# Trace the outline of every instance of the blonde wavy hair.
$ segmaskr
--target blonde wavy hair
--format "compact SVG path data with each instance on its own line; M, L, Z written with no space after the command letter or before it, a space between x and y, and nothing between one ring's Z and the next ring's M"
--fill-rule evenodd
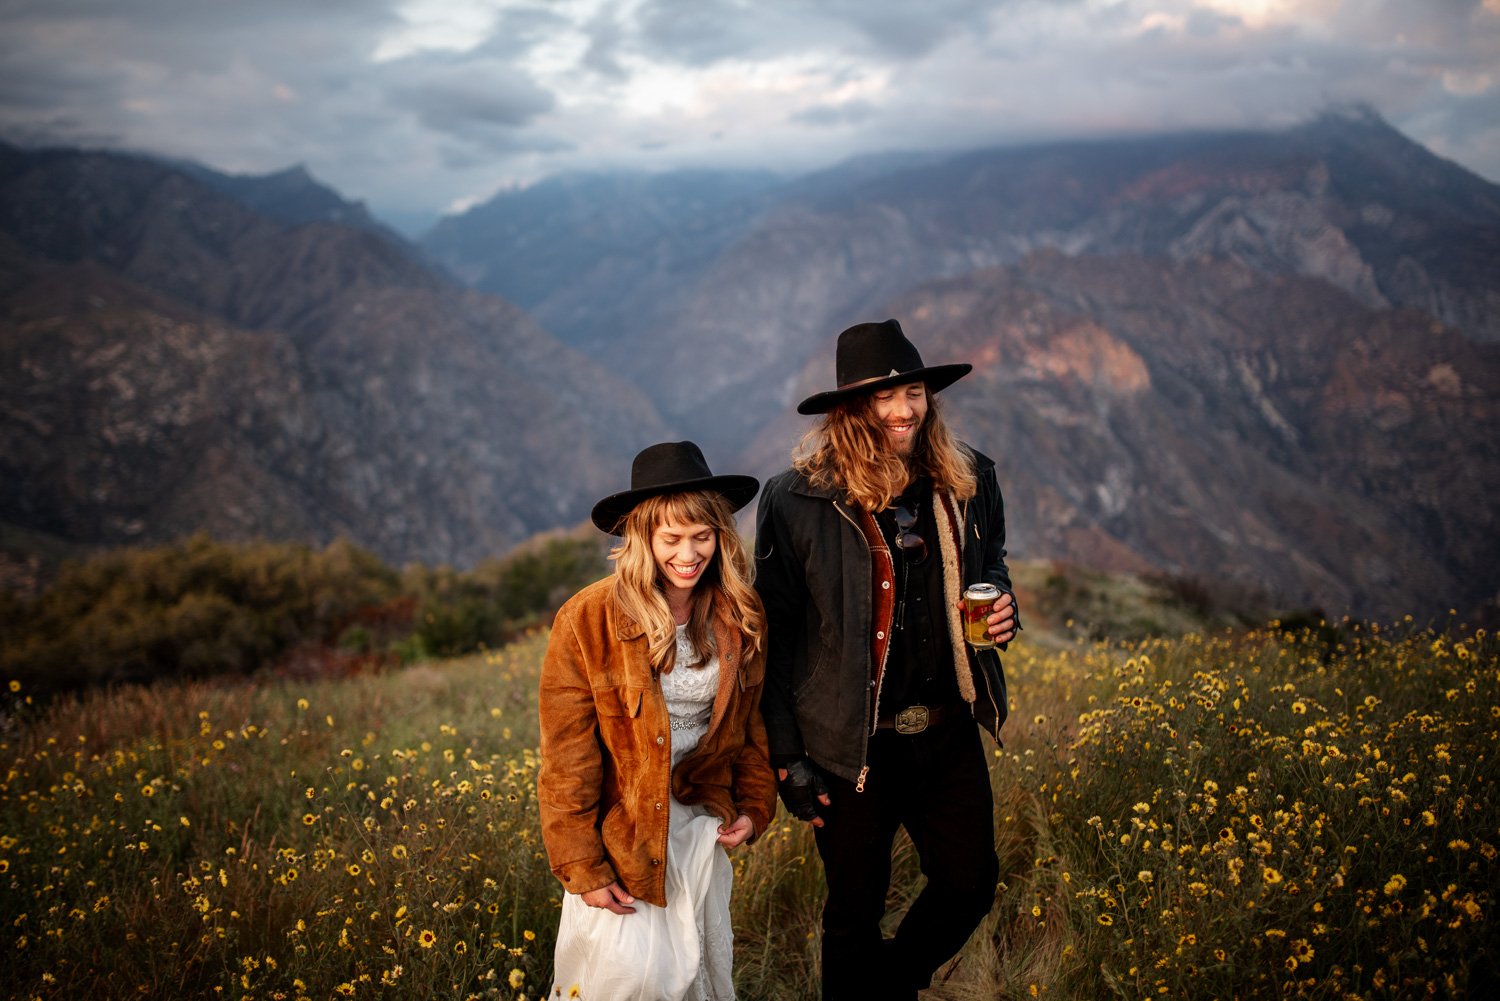
M726 602L729 615L751 649L762 649L765 627L763 610L752 584L754 567L740 537L730 505L718 492L693 491L649 497L635 506L625 518L621 542L609 552L616 565L613 595L625 614L645 630L651 667L661 673L669 673L676 664L675 624L650 543L657 526L669 522L681 525L704 524L715 530L716 552L690 597L691 607L687 634L701 667L713 653L712 624L716 602Z
M959 501L973 497L977 489L971 455L952 433L943 417L938 397L924 388L928 408L910 457L904 458L890 447L883 425L875 418L872 395L867 394L837 405L804 435L794 454L793 465L815 487L840 491L849 504L874 512L886 509L912 478L925 473L932 481L935 489L948 491Z

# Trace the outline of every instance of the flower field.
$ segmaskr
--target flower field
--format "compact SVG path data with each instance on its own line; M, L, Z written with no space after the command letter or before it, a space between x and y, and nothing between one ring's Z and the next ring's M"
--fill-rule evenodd
M1025 748L1011 758L1013 809L1034 828L1032 868L1012 860L1022 890L1004 916L1014 941L1034 943L1040 959L1037 979L1015 976L1003 986L1013 996L1227 998L1393 998L1490 996L1497 969L1500 815L1500 662L1493 637L1347 628L1290 636L1270 631L1230 637L1147 641L1125 650L1100 647L1058 659L1021 654L1017 691L1041 690L1058 699L1053 715L1033 714Z
M1291 632L1274 629L1117 644L1021 643L1005 658L1014 708L992 768L1003 879L990 918L926 996L934 998L1398 998L1487 996L1496 974L1500 753L1500 645L1483 632L1341 625ZM546 634L537 632L494 654L337 681L162 685L31 707L13 685L0 741L0 918L5 996L20 998L537 998L546 991L560 889L547 870L535 816L535 682ZM786 820L734 858L737 979L744 999L815 997L820 868L807 832ZM893 894L896 911L920 888L914 857L901 845Z

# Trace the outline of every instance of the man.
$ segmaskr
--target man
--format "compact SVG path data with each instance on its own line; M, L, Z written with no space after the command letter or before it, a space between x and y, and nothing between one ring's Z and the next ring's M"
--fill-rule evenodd
M802 400L798 412L824 418L803 440L790 469L767 482L758 510L756 587L767 609L769 648L762 708L783 800L791 814L811 822L829 886L823 914L822 977L824 999L914 998L941 965L955 955L992 906L998 874L987 763L976 721L996 738L1007 713L1005 682L995 648L975 650L964 643L959 604L965 586L988 581L1001 591L987 618L987 634L1002 647L1019 627L1005 556L1003 507L992 460L952 438L935 395L972 370L968 363L927 367L895 319L852 326L840 335L836 352L837 388ZM928 882L889 941L880 937L895 832L905 826Z

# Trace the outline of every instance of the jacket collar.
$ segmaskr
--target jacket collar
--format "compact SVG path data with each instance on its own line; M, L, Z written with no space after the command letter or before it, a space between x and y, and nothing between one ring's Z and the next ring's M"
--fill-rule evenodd
M616 641L624 642L644 638L645 634L644 626L624 614L617 602L609 601L607 615L611 634ZM727 601L716 601L714 605L714 629L716 637L720 636L725 629L734 626L727 610Z
M814 498L833 500L837 502L841 501L841 495L837 490L831 487L822 487L814 486L805 474L799 471L795 471L795 476L790 486L791 492Z

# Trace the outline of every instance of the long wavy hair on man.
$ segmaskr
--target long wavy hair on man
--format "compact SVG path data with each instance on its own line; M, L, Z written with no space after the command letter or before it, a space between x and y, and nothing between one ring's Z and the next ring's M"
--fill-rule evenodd
M959 502L973 497L977 488L970 454L952 433L942 415L942 407L936 394L926 392L927 411L909 460L887 446L885 429L875 416L869 395L838 404L804 435L793 457L793 465L816 488L838 490L851 505L875 512L886 509L914 475L927 474L936 490L949 492Z

